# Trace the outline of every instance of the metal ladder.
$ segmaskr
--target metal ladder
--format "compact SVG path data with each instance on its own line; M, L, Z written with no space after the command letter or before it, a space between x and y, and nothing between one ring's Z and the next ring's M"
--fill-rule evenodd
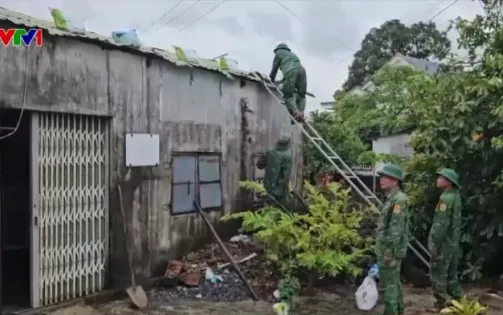
M325 158L336 170L359 196L365 200L368 204L377 209L384 204L377 197L361 180L354 172L329 145L313 127L312 125L307 122L301 123L297 122L292 115L288 112L281 99L276 95L280 95L283 99L283 95L276 85L267 78L257 72L252 72L252 76L257 80L261 82L266 89L285 110L292 121L294 121L301 131ZM430 266L429 262L423 256L410 242L408 246L423 263L429 268ZM413 236L411 236L412 241L431 259L431 255L427 249Z

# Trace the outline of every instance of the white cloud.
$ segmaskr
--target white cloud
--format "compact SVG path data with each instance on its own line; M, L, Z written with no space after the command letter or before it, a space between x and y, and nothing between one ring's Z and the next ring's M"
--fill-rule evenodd
M253 69L268 73L271 65L274 47L280 42L287 42L301 59L308 73L308 90L314 93L318 98L308 100L308 110L319 109L319 102L331 99L332 93L344 83L353 54L370 28L378 26L387 20L397 18L407 24L429 19L449 4L451 0L409 0L405 1L389 0L341 0L281 1L291 12L273 0L228 0L202 19L194 22L220 2L216 0L185 0L158 23L151 25L180 0L0 0L1 6L41 18L50 19L48 7L58 7L84 20L87 28L100 33L107 34L114 30L133 28L147 29L146 33L141 33L141 40L145 45L168 49L175 45L196 50L198 55L210 58L226 53L239 62L239 66L246 70ZM477 1L460 0L434 20L440 28L445 28L450 20L458 16L471 17L482 11Z

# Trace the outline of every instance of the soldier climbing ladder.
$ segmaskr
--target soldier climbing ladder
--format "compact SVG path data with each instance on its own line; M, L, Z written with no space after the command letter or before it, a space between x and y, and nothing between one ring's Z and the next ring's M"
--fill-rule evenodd
M307 122L299 122L289 113L285 106L285 110L294 123L298 126L301 131L324 157L337 171L351 187L354 191L370 205L377 208L383 204L375 195L361 180L354 172L329 145L313 127L312 125ZM278 104L283 105L283 103L277 95L283 97L282 93L274 83L257 72L253 72L252 74L256 80L262 83L268 92L274 97ZM416 248L409 242L408 246L423 263L429 268L430 264ZM419 248L430 258L431 256L429 252L416 238L412 236L412 239Z

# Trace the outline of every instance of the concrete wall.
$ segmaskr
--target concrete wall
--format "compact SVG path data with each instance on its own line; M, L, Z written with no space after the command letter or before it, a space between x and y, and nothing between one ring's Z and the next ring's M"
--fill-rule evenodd
M374 152L384 154L391 154L396 155L402 157L412 157L413 151L410 145L411 138L411 134L401 134L385 137L381 137L373 141L372 147ZM376 169L380 169L383 165L383 163L376 164Z
M126 202L127 221L132 234L127 239L131 242L134 254L134 269L139 278L152 276L163 272L168 261L201 244L200 240L208 240L208 232L202 220L194 214L172 216L170 212L171 192L171 156L174 151L220 152L222 156L223 211L211 213L212 221L217 222L222 213L236 210L241 207L239 179L251 179L253 172L253 154L258 153L273 145L281 132L294 132L294 148L296 152L293 171L296 186L300 188L302 164L298 129L291 125L284 110L258 83L237 78L231 80L220 74L196 68L178 67L164 60L71 39L44 34L44 47L8 47L0 49L0 107L21 108L26 58L28 54L28 93L26 97L26 108L30 110L64 112L105 116L110 117L112 127L111 144L111 255L111 277L114 286L128 282L122 228L116 186L121 183ZM125 144L124 133L157 133L161 135L161 163L160 167L126 168L124 164Z

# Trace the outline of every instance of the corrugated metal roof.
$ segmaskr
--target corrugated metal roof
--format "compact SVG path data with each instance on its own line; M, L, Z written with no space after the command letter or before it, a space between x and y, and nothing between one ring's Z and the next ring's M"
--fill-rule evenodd
M114 46L120 49L125 49L147 55L154 55L178 66L186 66L199 68L211 71L217 72L232 79L232 75L245 78L250 80L257 81L250 72L241 70L235 70L223 71L218 68L218 62L208 59L198 58L198 62L186 62L179 60L175 54L171 52L157 48L142 46L139 47L130 45L118 44L112 38L97 33L86 31L85 35L64 31L56 28L53 22L32 17L19 12L13 11L6 8L0 7L0 20L8 21L14 24L31 28L41 28L45 30L50 34L54 36L69 37L94 41L100 45Z

